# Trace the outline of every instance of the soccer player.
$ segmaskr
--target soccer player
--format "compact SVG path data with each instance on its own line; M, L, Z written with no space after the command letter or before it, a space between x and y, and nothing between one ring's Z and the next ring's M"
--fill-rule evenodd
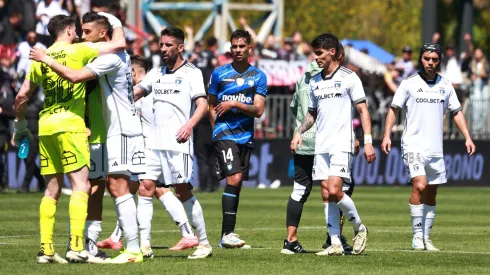
M145 157L144 152L144 142L140 120L135 110L134 103L133 88L131 76L130 56L124 51L100 57L84 67L79 69L73 69L53 61L51 57L43 55L41 50L32 50L31 55L36 60L40 60L49 66L62 77L74 83L78 83L93 79L98 78L102 94L103 119L107 130L107 141L108 189L114 200L117 216L127 242L127 246L123 253L109 261L113 263L131 263L143 261L143 256L141 252L138 240L138 227L136 213L136 205L129 191L129 179L131 174L144 172ZM107 20L95 13L84 14L85 24L90 23L108 29ZM105 36L98 36L99 41L110 40L106 31ZM83 29L85 35L89 35L92 29L87 27ZM115 28L119 27L121 23L114 17L116 24L110 23Z
M252 149L254 145L253 139L254 129L254 118L259 118L263 114L267 89L267 82L266 75L261 71L248 63L248 58L252 49L250 33L243 30L237 30L232 33L230 40L231 44L230 48L233 58L233 63L216 68L212 74L208 94L211 127L213 127L213 141L215 148L218 180L226 177L226 186L222 198L222 209L223 215L220 247L231 248L242 247L247 243L234 233L236 222L236 215L238 207L241 188L243 180L248 180L250 158Z
M443 151L443 124L445 111L449 109L455 123L465 138L465 145L470 156L474 155L476 148L470 136L460 103L450 80L440 76L437 72L440 66L441 58L441 51L438 44L425 43L420 50L419 63L423 66L420 71L402 81L395 94L386 118L384 138L381 146L384 153L389 154L391 147L390 133L401 108L406 112L405 127L402 139L403 160L408 170L412 185L412 192L409 200L409 204L413 235L412 246L414 250L440 251L433 244L430 238L436 212L436 196L438 186L447 182Z
M372 144L370 115L367 108L366 99L361 81L355 73L339 64L338 56L339 44L338 38L329 32L315 38L311 44L316 56L316 61L322 72L313 77L310 81L309 110L305 118L291 141L291 151L296 154L296 148L302 149L302 134L312 127L316 120L317 128L316 138L320 141L315 143L315 155L312 180L321 180L321 186L328 229L332 245L316 255L344 255L344 250L340 238L340 209L352 225L355 233L353 248L353 254L359 254L364 251L367 239L367 229L362 223L352 199L344 194L342 188L344 180L350 181L350 175L354 150L353 113L355 107L360 114L364 135L364 153L366 160L370 163L375 160L375 153Z
M208 257L213 253L208 241L202 209L200 203L193 194L190 180L192 176L193 154L193 143L192 130L207 111L207 100L201 71L193 65L182 58L182 53L184 49L184 33L181 29L174 27L168 27L161 32L160 43L160 49L164 65L158 68L152 69L135 88L135 95L138 100L144 95L151 94L153 103L153 116L152 127L148 141L146 154L147 162L146 180L140 184L140 197L146 196L149 201L154 194L157 179L162 175L164 184L173 186L178 197L187 211L190 224L196 229L198 238L195 237L187 220L182 217L178 224L186 234L172 250L180 250L198 245L196 251L187 258L192 259L198 259ZM146 227L151 226L151 219L146 221ZM192 113L193 104L197 105Z
M90 155L85 120L85 83L73 84L63 79L46 65L36 62L32 62L30 71L16 98L15 105L16 119L14 125L14 141L17 147L24 139L32 141L32 135L26 126L26 121L24 116L28 101L33 92L39 85L43 86L45 95L44 108L40 113L39 128L39 141L41 174L45 176L47 187L40 205L40 224L41 246L37 258L37 263L65 263L66 261L55 253L53 243L56 205L60 195L64 174L67 175L73 190L69 203L70 225L70 243L66 256L67 260L79 262L100 262L84 250L83 237L87 211L88 195L90 188L88 181ZM48 30L56 42L46 51L52 57L50 62L56 60L76 69L83 67L90 59L105 54L125 49L125 41L123 32L121 27L115 28L113 40L108 43L98 44L84 43L72 44L78 40L75 30L75 18L59 15L52 18L48 25Z
M316 126L314 126L303 134L302 148L297 150L294 156L294 167L295 171L293 192L289 198L287 206L286 226L287 230L287 238L284 243L281 253L285 254L306 253L302 246L299 242L297 236L297 230L301 217L304 203L307 201L314 183L312 179L312 172L314 160L314 155ZM296 119L296 130L298 129L308 111L309 99L309 83L311 78L322 71L316 62L311 62L307 68L305 73L301 79L296 82L296 89L290 106L292 112ZM353 181L348 182L344 181L343 191L351 197L354 187ZM341 235L341 240L345 251L352 251L352 248L348 245L345 237ZM339 64L341 64L344 57L344 53L342 44L340 44L339 51ZM331 245L331 241L327 234L327 240L323 246L324 249ZM359 148L359 143L357 139L355 141L355 155L357 155ZM341 219L341 227L342 227L344 219Z

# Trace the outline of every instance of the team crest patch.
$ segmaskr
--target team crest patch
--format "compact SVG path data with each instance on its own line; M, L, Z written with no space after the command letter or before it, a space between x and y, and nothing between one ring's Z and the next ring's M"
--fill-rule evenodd
M230 162L227 163L227 168L229 171L232 170L232 163Z
M237 78L236 81L237 85L242 86L245 82L246 81L242 78Z
M334 84L334 88L336 89L340 89L341 87L341 82L339 81L335 81Z
M182 82L182 78L178 78L175 80L175 84L177 85L180 85Z
M249 79L248 82L247 82L250 87L253 87L254 85L254 80L253 79Z
M445 93L445 89L441 87L440 89L439 87L439 91L441 95L444 95Z
M418 164L414 164L413 167L414 171L418 171L419 169L419 165Z

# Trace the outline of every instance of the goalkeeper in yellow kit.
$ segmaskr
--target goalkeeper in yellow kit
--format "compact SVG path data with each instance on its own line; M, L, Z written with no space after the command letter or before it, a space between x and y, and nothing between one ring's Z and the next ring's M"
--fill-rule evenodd
M32 140L32 135L27 128L27 123L24 116L28 100L34 90L39 86L43 87L45 96L43 109L40 113L39 126L39 141L41 174L46 178L47 187L40 205L40 228L41 246L37 258L37 263L66 263L67 261L54 252L53 240L56 206L66 173L73 190L69 204L70 226L70 244L66 253L66 258L70 261L75 262L104 263L84 250L83 238L85 222L87 215L87 206L90 189L88 178L90 162L90 157L87 133L84 120L85 114L85 83L71 83L61 78L47 66L41 63L33 62L30 70L15 100L14 142L18 147L24 139ZM79 69L88 64L89 60L100 55L117 52L125 49L126 45L120 21L112 15L100 13L108 18L114 29L111 42L100 43L82 43L74 44L78 39L75 26L75 18L62 15L58 15L49 20L48 31L55 41L53 45L47 49L47 54L56 61L74 69Z

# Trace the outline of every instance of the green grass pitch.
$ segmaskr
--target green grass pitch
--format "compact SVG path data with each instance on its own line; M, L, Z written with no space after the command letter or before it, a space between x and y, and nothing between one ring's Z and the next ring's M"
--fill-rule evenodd
M238 214L237 233L253 247L249 250L228 250L214 248L212 258L191 261L185 258L192 251L172 252L165 249L179 241L180 233L158 200L154 200L154 210L152 240L155 257L140 264L104 265L71 264L67 265L39 265L35 263L39 239L38 227L39 204L42 194L0 194L0 274L7 274L302 274L334 273L342 274L490 274L490 188L466 188L444 187L439 189L437 214L432 236L435 245L443 251L438 253L416 252L411 250L411 231L408 207L409 187L357 187L354 194L354 200L363 221L369 227L367 250L360 256L320 257L313 254L297 255L283 255L279 253L285 236L285 210L291 187L284 187L276 190L243 189ZM315 187L305 206L299 232L299 239L304 248L312 252L319 251L326 235L323 207L318 187ZM196 194L204 210L209 239L214 247L218 244L221 225L221 192L210 194ZM68 225L68 196L62 195L58 206L54 241L56 251L63 255L66 248ZM110 198L105 196L102 239L108 237L115 224L115 212ZM345 236L352 237L350 225L345 225ZM107 251L112 257L119 252Z

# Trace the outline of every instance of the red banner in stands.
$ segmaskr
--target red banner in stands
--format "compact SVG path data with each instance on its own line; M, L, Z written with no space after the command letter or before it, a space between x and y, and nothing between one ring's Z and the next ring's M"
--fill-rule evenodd
M267 78L267 86L293 86L298 79L303 75L308 64L308 61L295 61L273 60L269 60L265 59L258 62L258 68L266 74Z

